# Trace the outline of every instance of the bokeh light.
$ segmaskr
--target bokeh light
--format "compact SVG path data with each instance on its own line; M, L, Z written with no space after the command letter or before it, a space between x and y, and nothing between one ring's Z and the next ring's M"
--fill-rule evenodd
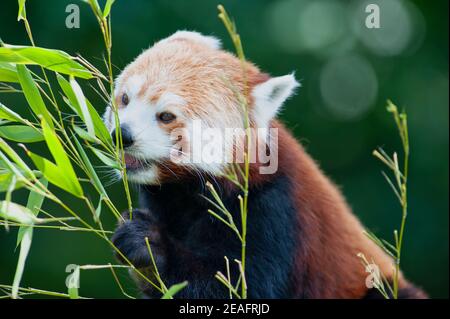
M356 35L363 45L369 49L372 53L383 56L392 56L401 54L418 47L422 40L425 27L422 14L417 9L413 3L400 0L365 0L365 1L356 1L353 7L352 28ZM368 4L375 4L379 6L380 20L380 28L367 28L365 21L368 14L365 9Z
M344 119L354 119L361 116L373 106L377 96L378 83L376 75L372 67L367 60L360 56L354 55L349 56L344 56L336 57L326 64L321 72L320 79L320 91L324 102L329 111L339 118Z
M339 2L327 0L316 0L309 3L299 14L297 25L299 29L299 41L305 50L321 52L323 50L340 48L344 43L347 48L352 42L352 35L348 32L347 19L347 12L345 6Z
M351 49L355 43L355 39L350 29L348 22L348 13L347 6L340 2L329 0L284 0L286 1L277 2L269 8L268 13L273 39L287 52L297 53L304 52L312 52L316 54L326 56Z

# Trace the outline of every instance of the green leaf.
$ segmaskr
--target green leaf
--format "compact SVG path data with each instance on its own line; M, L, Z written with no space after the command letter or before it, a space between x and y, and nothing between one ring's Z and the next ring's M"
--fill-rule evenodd
M24 20L26 19L26 15L25 4L26 0L18 0L18 6L19 6L18 10L18 14L17 21Z
M35 164L43 173L49 181L71 193L76 196L81 197L83 196L83 191L70 161L63 147L57 137L55 132L44 119L41 120L42 132L48 147L56 163L56 165L45 159L33 154L32 159Z
M94 136L93 136L88 132L75 125L73 125L74 131L84 140L86 140L90 142L98 144L100 141Z
M4 192L8 190L10 184L12 179L15 174L11 172L4 169L0 169L0 192ZM24 186L26 184L22 181L17 181L13 190L19 189L20 188Z
M108 198L108 196L97 174L88 157L86 153L77 139L75 137L74 141L76 146L85 166L88 171L89 178L91 179L98 192L104 197L102 198Z
M101 117L96 110L89 101L85 99L89 114L94 127L95 133L96 136L107 145L111 145L112 143L111 137ZM70 83L61 75L57 74L57 79L59 84L62 89L68 100L66 102L74 111L78 115L84 120L83 114L77 98L74 92Z
M30 210L33 215L37 217L38 214L45 198L43 194L31 190L28 199L26 207ZM18 246L21 242L23 238L29 227L25 226L21 226L18 231L17 238L16 246ZM41 178L40 181L42 183L44 187L48 187L48 182L45 178Z
M96 110L88 100L86 100L87 105L93 122L96 136L107 145L112 146L112 141L111 136L103 121L101 117Z
M28 151L28 155L36 166L42 173L48 181L62 189L76 196L81 197L80 191L74 184L65 174L66 173L56 165L50 161L38 155Z
M97 1L98 0L84 0L84 2L88 3L92 8L95 14L98 18L101 18L102 16L102 12L100 7Z
M18 177L22 176L22 171L26 177L32 179L36 179L35 175L27 165L15 151L0 137L0 159L6 164L8 169L12 172ZM16 164L19 169L16 168L11 162L3 153L3 152Z
M93 147L90 147L90 148L93 152L103 163L109 167L115 168L120 170L121 168L120 164L114 159L107 155L103 152Z
M60 166L61 168L68 169L73 171L69 158L66 153L57 136L55 131L50 126L45 119L42 119L41 124L42 128L42 132L44 135L45 141L47 144L48 148L52 154L57 166Z
M66 97L65 102L71 107L74 112L78 115L82 114L81 109L78 103L78 101L74 92L69 82L64 77L57 73L56 76L57 76L57 80Z
M32 225L38 220L32 213L29 209L21 205L11 202L4 201L0 201L0 216L7 220L11 220L20 224L28 225Z
M31 46L20 46L4 44L4 46L0 48L0 62L9 62L17 65L24 64L36 64L53 71L85 79L93 78L92 73L85 67L76 61L75 58L63 51Z
M20 115L13 111L8 108L0 102L0 119L3 119L14 122L19 122L25 124L26 122Z
M104 8L103 13L103 18L105 18L109 16L111 10L112 4L116 1L114 0L107 0L107 1Z
M5 195L5 201L0 205L2 206L0 209L6 211L6 214L8 214L9 206L11 202L12 193L13 193L17 183L17 177L14 175L10 178L9 185ZM8 223L5 224L5 229L8 230L9 228ZM5 215L6 222L8 220L7 215Z
M95 211L94 219L98 222L100 218L102 206L103 197L101 194L100 198L99 203Z
M185 281L184 282L177 284L172 285L168 290L162 297L161 299L172 299L174 295L186 287L188 283L189 282Z
M23 178L23 174L22 174L20 169L6 156L4 152L0 149L0 167L3 171L1 172L6 171L17 177ZM7 186L8 185L4 185L3 184L2 189L8 189ZM5 176L5 181L9 180L10 177L6 178Z
M83 120L85 124L90 135L95 135L94 127L88 107L86 103L86 98L85 98L80 86L79 85L73 77L71 77L70 80L70 84L72 89L74 93L81 112L80 116Z
M25 267L25 263L31 246L33 231L33 226L29 226L25 228L20 246L20 251L18 260L14 277L12 288L12 298L17 300L20 282L22 278L23 272Z
M17 74L17 70L13 64L4 62L0 62L0 82L15 82L15 83L19 82Z
M34 128L28 126L20 125L9 125L7 126L0 126L0 136L9 140L25 143L30 143L42 141L44 140L42 133L38 130Z
M20 226L17 237L17 242L16 246L20 244L20 251L12 288L12 298L17 299L18 291L25 266L26 259L28 255L31 246L33 231L33 226ZM26 208L36 217L42 204L44 199L44 195L31 191L28 198L27 206ZM47 185L47 181L43 178L41 181L45 187Z
M29 71L25 66L21 65L17 65L18 74L20 83L22 87L23 91L29 105L33 111L38 117L43 116L48 124L53 127L53 124L51 116L47 109L45 104L39 91Z
M68 81L61 75L57 74L57 79L59 84L67 98L65 101L73 110L83 121L86 125L87 128L91 127L91 131L89 132L89 136L85 135L81 132L80 136L84 139L86 139L92 142L98 143L100 141L94 140L94 136L96 136L106 144L110 143L110 138L109 133L104 124L101 118L88 100L84 98L80 88L81 96L77 97L76 92L73 87L73 83ZM82 108L79 97L84 103ZM79 133L79 129L75 129L76 132ZM74 85L79 88L78 84Z

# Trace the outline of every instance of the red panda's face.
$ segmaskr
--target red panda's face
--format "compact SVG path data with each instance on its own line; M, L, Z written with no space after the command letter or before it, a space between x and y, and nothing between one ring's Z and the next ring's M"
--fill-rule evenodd
M240 98L248 91L252 125L256 127L267 127L281 105L298 84L292 75L270 79L249 62L245 64L245 77L240 61L234 56L220 49L220 43L217 39L192 32L181 31L159 42L144 52L124 70L116 80L115 99L122 133L128 177L131 181L142 184L157 184L171 178L175 179L187 171L197 170L214 175L220 175L229 163L236 149L235 137L225 135L211 137L209 130L243 129L244 117ZM215 146L221 145L221 159L209 157L206 161L203 154L209 152L194 146L197 144L204 144L205 139ZM115 122L113 113L109 107L103 117L110 131L114 136Z

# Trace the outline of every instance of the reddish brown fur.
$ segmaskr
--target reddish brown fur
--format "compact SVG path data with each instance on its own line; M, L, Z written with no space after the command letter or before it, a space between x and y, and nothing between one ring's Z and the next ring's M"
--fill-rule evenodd
M379 266L382 273L388 278L393 278L393 261L363 233L364 229L358 219L354 216L337 188L325 177L316 164L280 122L274 121L273 127L279 129L279 173L287 173L294 185L292 196L295 200L298 211L298 222L302 230L299 239L299 248L296 260L296 272L292 275L295 282L294 287L298 287L312 298L362 298L367 292L364 279L369 275L365 271L362 261L356 254L363 253L369 261L373 260ZM262 175L257 178L252 174L252 181L257 183L270 177ZM401 275L400 281L403 288L406 282Z
M176 38L162 43L158 43L138 57L120 76L118 80L118 92L116 100L119 106L122 86L133 75L145 74L147 79L140 89L138 95L142 97L147 96L150 102L155 103L164 92L170 92L178 95L184 99L187 104L185 110L189 115L199 114L204 115L213 114L217 108L226 105L239 105L235 92L250 93L252 88L256 85L263 82L269 78L267 74L261 73L258 68L249 62L245 62L245 76L242 67L241 61L228 52L211 48L202 43L182 38ZM249 105L253 102L252 97L248 93ZM216 98L221 97L219 102ZM166 73L170 71L170 76Z

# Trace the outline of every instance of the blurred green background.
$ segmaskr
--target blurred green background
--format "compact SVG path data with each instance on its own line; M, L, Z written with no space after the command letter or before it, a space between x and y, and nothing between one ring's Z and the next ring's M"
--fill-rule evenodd
M449 95L448 86L448 1L409 1L387 0L379 1L283 0L279 1L257 0L238 1L162 0L117 0L113 8L113 60L117 68L116 73L153 42L181 29L194 30L214 35L223 40L225 49L233 50L228 36L217 15L216 5L222 2L236 22L243 41L247 57L272 75L282 75L295 71L303 86L297 95L287 102L281 117L325 171L341 188L357 216L376 234L391 240L393 229L400 224L400 207L380 173L382 165L370 154L375 147L382 146L388 151L401 150L398 135L391 117L385 110L385 103L388 98L407 110L409 117L411 148L410 185L410 209L403 252L402 267L405 275L435 298L448 298L449 207L448 194L448 128ZM103 44L96 20L86 4L75 0L28 0L27 13L37 45L80 54L102 69ZM65 292L66 264L103 264L114 262L110 248L94 235L50 230L36 230L22 285ZM92 297L120 297L121 293L108 270L93 270L81 272L81 295ZM9 44L28 44L23 25L17 21L17 0L3 0L0 5L0 39ZM15 249L16 230L0 230L0 284L11 284L18 255ZM381 29L365 28L365 7L369 2L380 5ZM66 6L71 3L79 4L81 14L79 30L65 28ZM1 94L0 100L17 112L27 114L26 105L21 95ZM110 187L121 210L126 207L120 184ZM132 294L137 293L126 272L118 272L125 287ZM88 96L100 111L105 105L85 84ZM26 192L19 191L13 196L16 201L26 201ZM43 208L58 215L58 207L46 204ZM114 222L111 217L105 225L113 229Z

